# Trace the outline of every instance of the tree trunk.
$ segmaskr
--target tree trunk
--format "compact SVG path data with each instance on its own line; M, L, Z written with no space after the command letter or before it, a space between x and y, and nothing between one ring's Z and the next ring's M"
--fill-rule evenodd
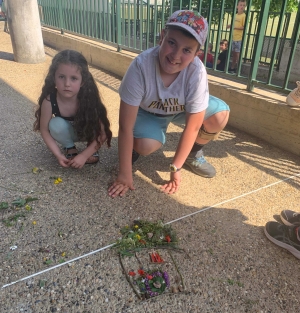
M39 16L37 0L10 0L6 1L7 11L7 18L12 44L14 55L14 60L17 62L30 64L41 63L45 61L45 55L42 34Z

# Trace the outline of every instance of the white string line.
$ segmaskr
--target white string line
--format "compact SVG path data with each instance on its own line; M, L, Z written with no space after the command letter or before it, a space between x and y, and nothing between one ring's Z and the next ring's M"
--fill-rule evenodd
M251 191L235 197L205 208L194 212L183 216L179 218L166 223L164 224L167 225L176 222L183 219L194 215L205 211L223 204L246 196L257 192L264 189L269 188L275 185L283 182L297 177L300 176L300 172L299 174L294 175L284 179L265 186ZM99 249L95 250L81 256L77 257L73 259L44 270L18 280L2 286L1 290L17 283L28 279L49 271L78 260L96 253L107 249L115 245L115 243L108 245Z
M81 256L77 257L73 259L46 269L39 272L35 273L31 275L18 280L5 285L3 285L1 289L3 289L7 287L17 283L23 281L41 274L49 271L67 264L71 263L80 259L96 253L100 251L104 250L111 247L115 245L115 243L108 245L99 249L95 250Z
M283 182L297 177L300 176L300 172L299 174L294 175L279 181L275 182L271 184L251 191L235 197L216 204L194 212L166 223L165 224L165 225L173 223L185 218L210 209L235 200L246 196L259 191L270 187Z

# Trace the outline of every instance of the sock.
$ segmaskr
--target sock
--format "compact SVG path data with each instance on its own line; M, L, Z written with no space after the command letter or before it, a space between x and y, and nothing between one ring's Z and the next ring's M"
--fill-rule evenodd
M203 144L199 144L195 142L188 157L192 157L191 158L195 157L198 152L201 151L204 146Z

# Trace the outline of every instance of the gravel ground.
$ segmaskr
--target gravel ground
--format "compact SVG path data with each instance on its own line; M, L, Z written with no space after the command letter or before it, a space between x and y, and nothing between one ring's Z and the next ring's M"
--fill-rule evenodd
M212 179L200 178L184 168L182 187L173 197L159 192L159 185L168 178L168 165L175 151L181 128L173 125L169 128L165 147L149 157L141 157L134 167L134 179L136 190L127 194L124 198L112 199L107 196L107 188L117 173L117 142L119 97L117 91L121 79L95 68L90 68L97 81L113 127L112 149L100 149L100 163L77 170L61 168L47 149L39 134L32 131L35 107L48 66L55 51L46 47L46 61L42 64L21 64L14 62L9 34L0 32L1 49L0 54L0 122L2 130L0 134L0 202L11 202L16 198L37 197L37 201L29 202L33 210L19 209L1 209L0 236L0 312L109 312L299 312L299 297L300 263L294 256L268 241L263 232L263 227L267 221L276 219L282 209L299 210L300 190L300 165L299 158L228 126L217 141L210 143L205 149L205 154L217 170L217 176ZM186 287L184 292L169 293L146 301L139 300L126 280L115 250L106 247L120 237L119 228L139 218L154 221L161 220L171 223L188 255L174 252L175 259ZM126 268L136 268L136 260L125 258ZM174 265L165 253L170 272L174 273ZM42 170L37 175L31 172L35 166ZM54 185L55 177L61 177L62 183ZM171 285L176 284L175 273L171 275ZM85 256L73 262L68 261L81 256ZM24 278L20 283L9 284ZM94 250L99 251L84 257Z

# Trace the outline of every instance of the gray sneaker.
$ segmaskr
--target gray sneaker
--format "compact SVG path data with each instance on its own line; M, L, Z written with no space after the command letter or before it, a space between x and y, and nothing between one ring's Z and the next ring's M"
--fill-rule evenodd
M267 238L275 244L287 250L293 254L296 258L300 259L300 242L298 239L298 230L299 226L289 226L283 225L274 221L275 222L271 221L265 225L264 231Z
M295 212L291 210L283 210L280 215L282 221L285 225L289 226L296 225L300 226L300 214L299 212Z
M216 175L216 171L214 167L209 163L206 160L203 154L202 150L199 150L195 156L196 157L188 157L185 162L184 164L190 167L190 168L194 173L203 177L210 178L214 177Z

